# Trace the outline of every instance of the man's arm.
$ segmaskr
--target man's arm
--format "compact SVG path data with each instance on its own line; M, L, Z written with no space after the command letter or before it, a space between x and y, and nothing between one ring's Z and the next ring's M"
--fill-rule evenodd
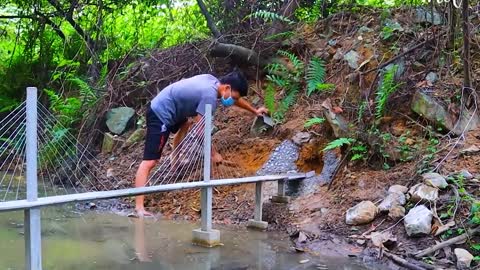
M258 109L255 109L249 102L242 98L239 98L239 99L235 101L235 105L241 108L251 112L257 115L262 115L268 112L268 111L266 108L262 107Z

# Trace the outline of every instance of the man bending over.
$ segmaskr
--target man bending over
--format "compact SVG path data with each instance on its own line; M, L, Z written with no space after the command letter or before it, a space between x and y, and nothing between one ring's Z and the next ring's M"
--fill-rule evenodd
M181 80L166 87L152 100L147 110L146 117L147 130L146 134L143 160L137 170L135 182L135 187L140 187L145 186L150 172L160 158L163 149L169 137L170 133L176 133L173 142L173 148L177 147L187 133L190 126L188 118L193 117L195 122L199 121L205 113L205 108L206 104L212 104L212 112L215 112L217 100L218 98L225 107L235 105L257 115L262 115L268 112L264 107L256 109L241 97L246 96L248 91L248 83L244 76L239 72L234 71L218 79L212 75L204 74ZM144 207L144 195L136 197L135 204L136 214L139 216L152 216L152 214L146 211ZM221 156L212 149L212 161L217 162L221 162Z

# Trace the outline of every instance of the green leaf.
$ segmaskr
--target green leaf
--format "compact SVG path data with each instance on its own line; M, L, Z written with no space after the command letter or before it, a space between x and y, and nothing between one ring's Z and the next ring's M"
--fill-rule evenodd
M246 16L245 19L252 18L258 18L262 19L267 22L270 22L276 20L284 22L288 24L293 24L295 23L291 20L285 17L280 15L273 12L263 10L259 10L255 12Z
M306 121L304 125L304 128L309 128L315 125L317 125L322 124L325 120L324 118L316 117L312 118L311 118Z
M327 145L323 150L324 151L333 150L331 149L339 148L345 145L349 145L356 141L352 138L340 138L333 141L328 144Z
M321 59L317 57L313 57L310 61L308 66L307 69L305 77L307 84L307 96L310 96L313 92L317 90L322 90L317 86L323 85L326 73L324 61Z

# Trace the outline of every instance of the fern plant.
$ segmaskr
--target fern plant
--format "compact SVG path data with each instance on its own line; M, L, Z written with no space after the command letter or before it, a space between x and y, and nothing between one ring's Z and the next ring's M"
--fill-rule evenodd
M317 85L323 83L325 78L326 72L324 62L320 59L316 57L313 57L310 62L307 68L305 77L307 84L307 96L310 96L316 89L317 91Z
M350 145L355 142L355 139L351 138L339 138L327 144L327 146L322 150L325 151L332 150L336 148L339 148L345 145Z
M398 66L393 64L392 68L385 71L381 84L376 94L376 98L375 117L377 120L383 117L388 99L398 88L399 84L395 83L395 74L397 70Z
M317 91L328 91L334 89L336 85L332 84L324 83L326 72L325 65L322 59L317 57L313 57L309 63L306 72L305 78L307 85L307 96L309 96L313 93Z
M273 63L267 66L266 69L269 74L266 76L268 81L265 97L266 97L266 106L274 109L269 111L272 111L275 122L282 122L287 111L293 105L300 90L304 69L304 63L294 54L286 51L280 50L278 54L288 59L292 66L288 68L284 65L277 63ZM281 93L279 102L275 100L275 91Z
M275 88L272 83L268 83L266 86L265 91L265 98L264 102L267 109L271 112L275 112L275 107L276 109L275 102Z
M264 20L266 22L271 22L276 20L292 25L290 24L294 24L294 22L286 17L283 16L276 13L264 10L259 10L255 12L246 16L245 18L247 19L250 18L256 18Z
M304 128L308 128L307 129L313 126L321 124L325 121L325 119L320 117L314 117L309 119L305 122L304 127Z

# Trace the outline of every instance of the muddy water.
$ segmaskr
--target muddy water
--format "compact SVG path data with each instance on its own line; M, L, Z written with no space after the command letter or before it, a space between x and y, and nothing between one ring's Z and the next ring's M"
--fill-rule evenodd
M90 212L79 213L72 207L42 209L43 218L42 223L44 270L70 270L143 269L147 270L172 269L210 269L238 270L243 269L273 269L277 270L290 269L367 269L346 258L313 257L303 253L297 253L291 250L288 238L281 234L248 231L240 227L221 227L223 246L211 249L194 246L190 243L191 230L199 226L192 224L150 219L146 220L134 219L114 214ZM21 211L11 213L0 213L0 269L24 269L23 259L24 257L23 220Z

